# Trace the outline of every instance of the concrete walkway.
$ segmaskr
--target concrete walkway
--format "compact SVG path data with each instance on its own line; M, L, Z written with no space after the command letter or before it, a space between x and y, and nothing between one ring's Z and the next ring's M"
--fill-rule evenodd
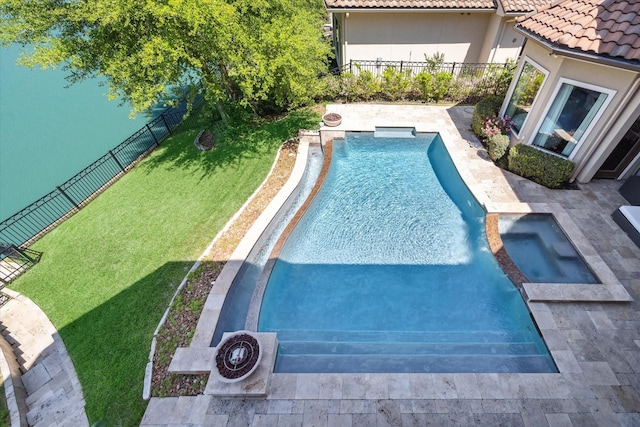
M223 398L206 395L188 397L152 398L142 421L143 426L199 425L204 426L421 426L425 425L554 426L640 426L640 251L610 217L611 213L626 201L616 192L620 183L615 181L595 181L579 190L551 191L499 169L492 164L470 129L471 108L385 105L329 105L328 111L343 114L343 127L350 129L368 129L375 124L391 126L405 125L410 122L422 129L430 126L453 137L457 166L462 159L464 165L460 173L493 204L554 204L567 213L634 301L628 302L527 302L560 372L554 374L272 374L266 398Z
M72 362L55 328L39 307L25 296L4 288L3 293L9 296L9 300L0 307L0 329L4 338L13 351L0 353L0 364L11 415L11 427L25 426L59 426L80 427L90 425L84 409L85 403L80 385Z

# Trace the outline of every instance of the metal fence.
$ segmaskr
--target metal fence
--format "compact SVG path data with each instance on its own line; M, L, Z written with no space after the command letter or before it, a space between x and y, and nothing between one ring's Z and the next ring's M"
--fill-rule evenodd
M9 244L21 247L31 243L60 222L80 209L93 198L131 168L136 162L147 154L164 139L171 134L173 129L181 123L187 110L186 102L181 102L178 106L169 108L117 146L49 193L0 223L0 243ZM196 103L202 102L200 98Z
M440 72L449 72L455 77L479 77L488 72L494 72L502 68L516 67L513 63L489 63L437 62L397 61L359 60L350 60L349 64L345 64L333 70L335 74L340 74L348 72L357 75L364 71L370 72L374 75L382 75L385 69L392 68L397 71L404 72L410 71L410 75L416 75L423 71L434 74Z

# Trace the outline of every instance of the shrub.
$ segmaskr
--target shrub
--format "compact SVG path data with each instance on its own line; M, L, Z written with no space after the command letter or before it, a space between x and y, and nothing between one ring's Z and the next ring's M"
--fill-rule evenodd
M434 74L438 72L443 67L445 57L444 53L437 52L431 55L424 54L424 59L427 64L425 68L429 74Z
M421 94L422 99L426 102L431 100L437 102L446 96L449 90L453 76L450 72L442 71L438 72L433 75L426 71L421 71L416 77L415 82Z
M571 161L542 151L528 145L519 144L514 146L509 150L508 163L508 168L512 172L549 188L560 188L570 177L576 165Z
M510 141L508 136L500 133L489 137L487 144L487 150L490 158L495 162L499 160L504 157L508 150Z
M482 132L482 136L489 138L499 134L509 135L511 128L513 124L509 116L505 115L504 118L498 117L500 116L488 117L486 118L483 124Z
M362 72L358 66L358 74L348 73L342 73L342 95L349 101L368 101L374 98L380 90L380 86L376 77L368 70L363 71Z
M487 76L489 78L489 82L485 82L485 86L487 86L487 90L491 90L491 95L503 98L505 97L514 75L516 67L513 60L507 60L506 64L502 65L498 64L493 64L489 66Z
M489 117L496 116L502 104L503 99L499 97L488 97L478 102L475 106L472 119L472 128L475 134L483 138L483 125L485 120Z
M387 67L383 72L383 79L381 91L390 101L395 101L403 98L411 85L411 70L399 71L392 67Z
M318 89L315 98L316 102L328 100L335 100L340 96L341 92L342 79L340 76L332 75L325 75L320 78L318 84Z
M357 98L358 92L357 76L350 72L346 72L341 75L341 93L343 97L344 97L349 101L355 100L353 98Z
M358 65L359 72L357 78L357 83L359 99L364 101L368 101L372 99L377 95L381 88L378 78L373 75L371 71L366 70L361 72Z

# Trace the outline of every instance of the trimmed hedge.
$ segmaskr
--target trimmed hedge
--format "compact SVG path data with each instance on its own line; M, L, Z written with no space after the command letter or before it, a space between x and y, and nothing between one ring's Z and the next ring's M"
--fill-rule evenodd
M503 98L495 96L485 98L478 102L475 106L472 118L472 128L475 134L480 137L485 137L482 129L483 127L483 123L486 119L488 117L496 116L498 113L503 101Z
M503 134L496 134L488 139L487 144L487 151L490 157L494 162L500 159L505 156L509 148L510 140L508 136Z
M560 188L569 178L574 171L575 165L572 161L544 152L529 145L521 144L517 144L509 149L508 164L508 168L512 172L549 188Z

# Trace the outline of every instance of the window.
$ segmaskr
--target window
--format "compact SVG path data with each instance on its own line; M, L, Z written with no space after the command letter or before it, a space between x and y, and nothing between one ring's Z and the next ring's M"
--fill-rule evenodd
M574 149L595 123L594 119L604 110L604 105L609 103L611 96L616 92L587 85L578 86L576 82L571 82L561 79L561 84L553 102L534 139L532 144L566 157L570 156Z
M519 133L543 82L547 74L541 70L529 60L525 60L524 66L521 71L507 107L505 111L504 115L509 116L513 122L512 128L516 133Z

